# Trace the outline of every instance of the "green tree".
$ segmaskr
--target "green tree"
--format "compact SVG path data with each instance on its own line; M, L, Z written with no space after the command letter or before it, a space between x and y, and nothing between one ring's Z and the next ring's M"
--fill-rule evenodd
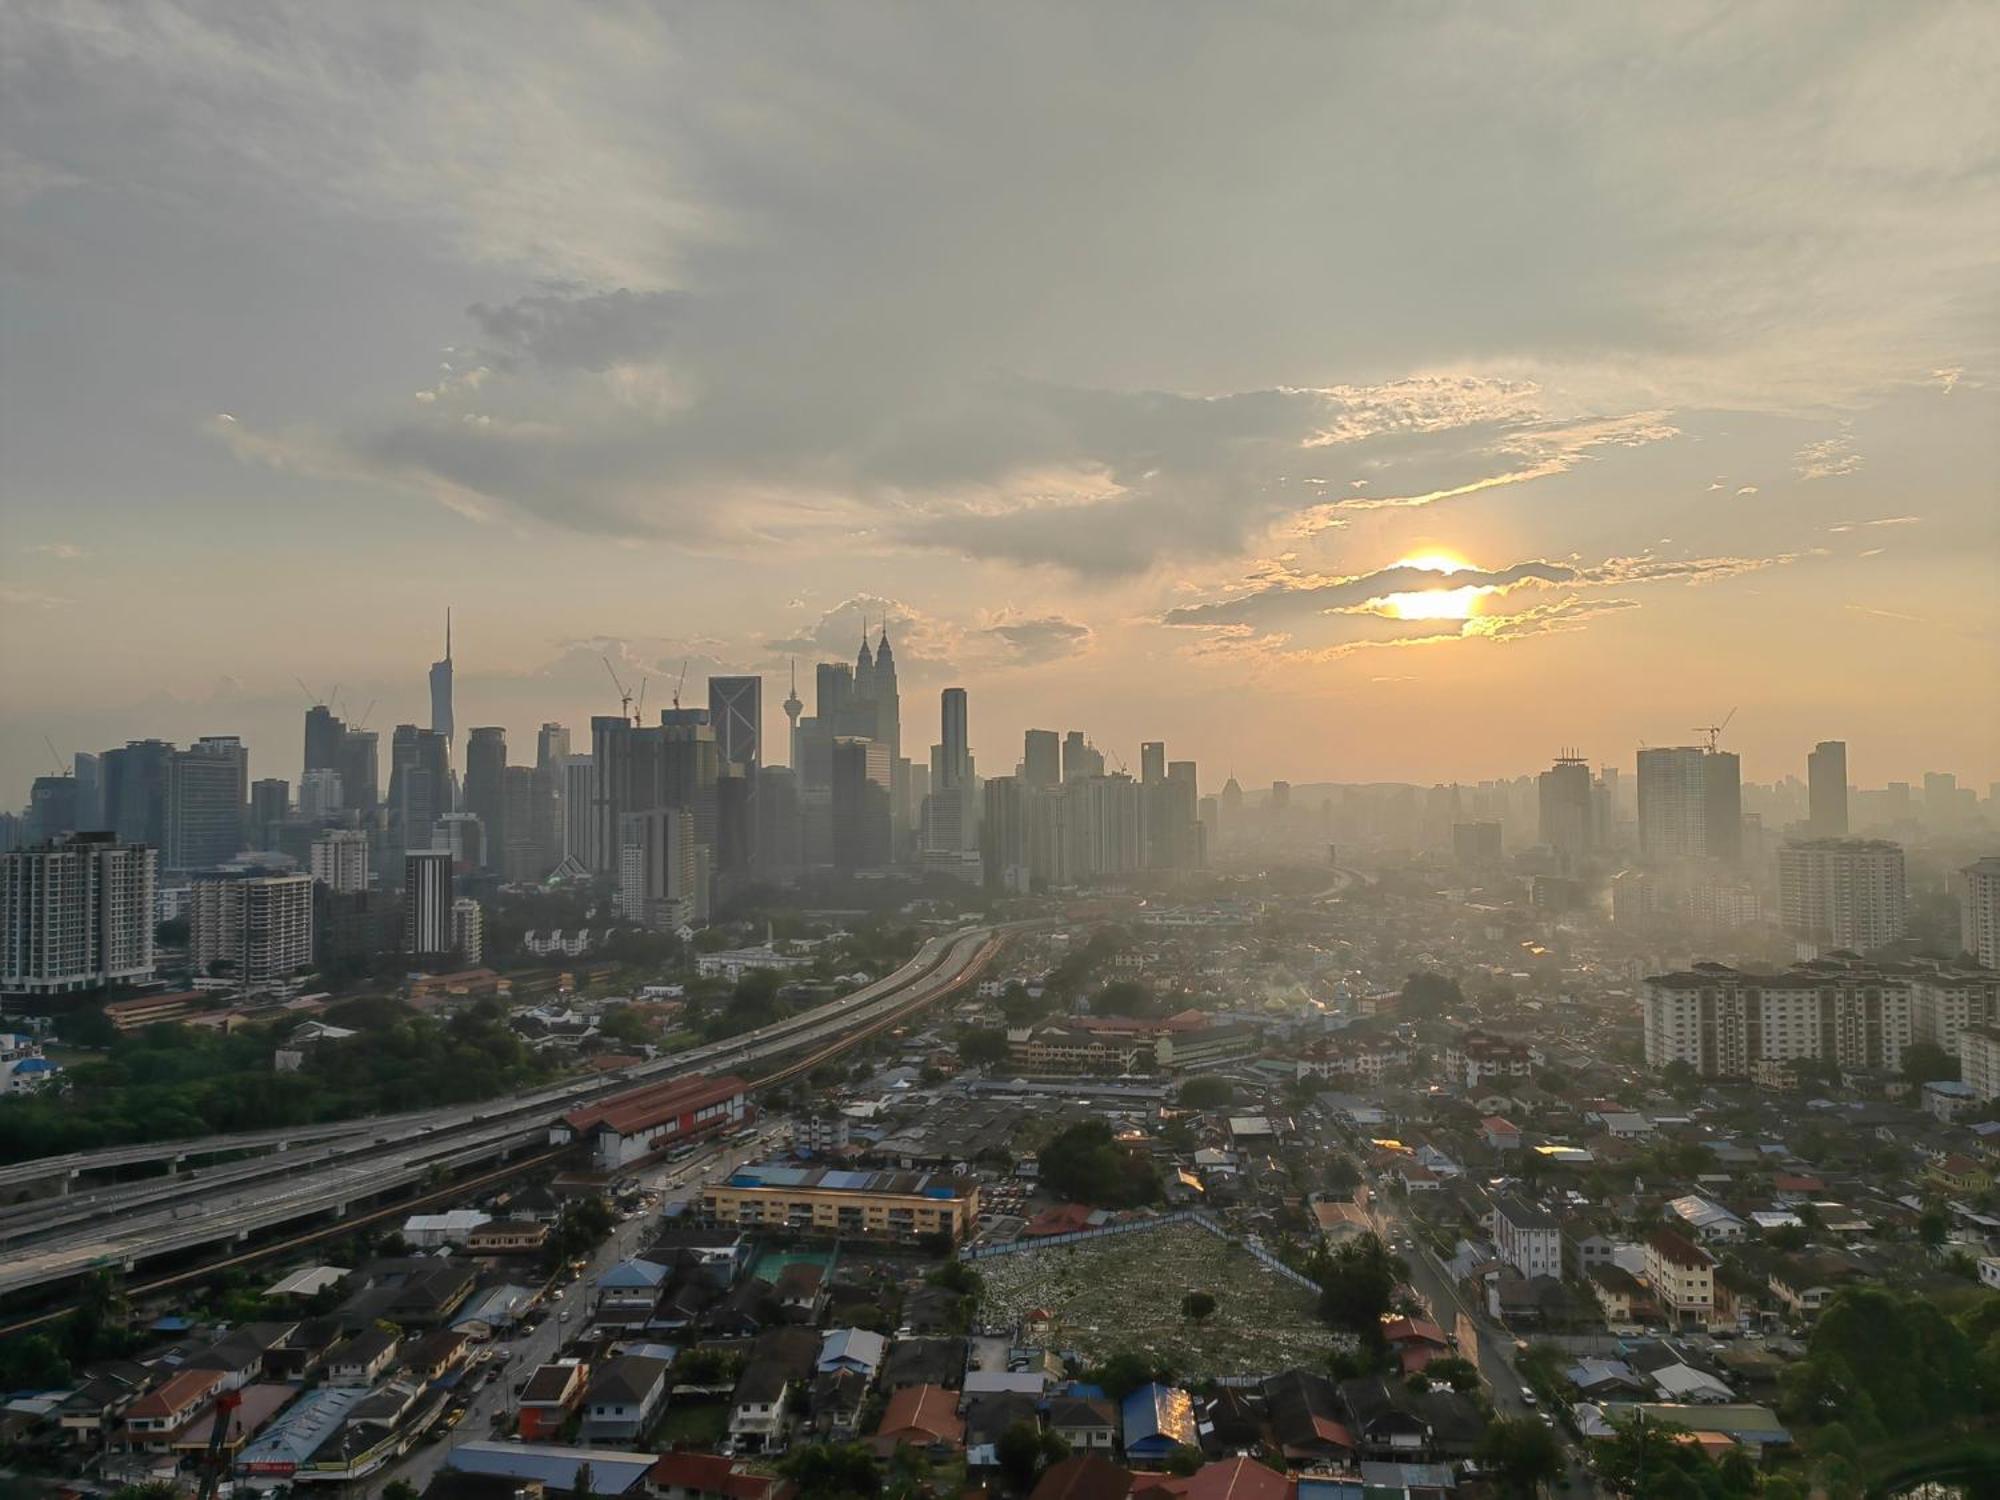
M1425 1367L1424 1372L1433 1383L1441 1383L1462 1394L1472 1394L1480 1388L1480 1374L1471 1362L1459 1356L1448 1356L1431 1360Z
M1934 1205L1922 1211L1917 1222L1918 1240L1928 1249L1935 1250L1941 1248L1948 1238L1950 1223L1947 1213L1940 1207Z
M861 1443L815 1444L797 1449L781 1464L782 1471L798 1485L801 1494L835 1500L869 1500L881 1491L881 1478L871 1453Z
M1010 1054L1005 1032L996 1028L975 1028L966 1029L958 1038L958 1050L962 1062L968 1066L989 1066L1005 1062Z
M1390 1311L1391 1298L1404 1269L1373 1233L1348 1241L1330 1252L1321 1246L1309 1263L1307 1274L1323 1288L1318 1305L1320 1317L1333 1326L1355 1334L1372 1343L1381 1340L1381 1318Z
M1499 1419L1489 1423L1481 1441L1480 1455L1502 1493L1511 1496L1534 1496L1543 1484L1551 1482L1563 1473L1562 1451L1552 1432L1542 1422L1532 1419Z
M1135 1389L1152 1382L1171 1383L1174 1377L1172 1369L1136 1352L1120 1351L1110 1356L1103 1364L1088 1372L1089 1381L1104 1390L1112 1400L1121 1401Z
M1181 1106L1191 1109L1211 1109L1227 1106L1234 1099L1234 1088L1228 1079L1213 1075L1205 1075L1191 1079L1181 1086L1176 1100Z
M1090 1003L1093 1015L1111 1016L1148 1017L1158 1013L1158 1003L1152 990L1142 983L1130 980L1117 980L1107 985Z
M1684 1059L1674 1059L1661 1070L1661 1082L1670 1094L1681 1103L1690 1103L1699 1098L1703 1087L1701 1075L1695 1067Z
M1926 1082L1956 1080L1959 1076L1959 1063L1937 1043L1926 1041L1916 1041L1906 1046L1902 1052L1904 1078L1913 1085L1920 1087Z
M995 1456L1002 1472L1016 1491L1024 1493L1031 1489L1043 1468L1067 1454L1067 1445L1056 1435L1044 1432L1034 1420L1022 1419L1012 1424L1002 1433L995 1446Z
M1110 1127L1104 1120L1093 1119L1072 1124L1040 1150L1040 1178L1053 1192L1068 1199L1108 1207L1131 1207L1155 1201L1159 1195L1157 1176L1149 1160L1137 1151L1120 1146L1113 1138Z
M1186 1477L1195 1474L1205 1463L1205 1455L1200 1448L1186 1444L1176 1444L1165 1460L1167 1472L1176 1476Z
M1196 1323L1203 1322L1217 1310L1217 1300L1211 1293L1200 1290L1194 1290L1187 1293L1182 1299L1181 1310L1184 1317Z
M1465 998L1456 980L1434 972L1424 971L1409 975L1401 989L1398 1001L1398 1015L1404 1019L1429 1019L1461 1009Z
M393 1480L385 1486L381 1494L381 1500L419 1500L420 1492L416 1486L408 1480Z

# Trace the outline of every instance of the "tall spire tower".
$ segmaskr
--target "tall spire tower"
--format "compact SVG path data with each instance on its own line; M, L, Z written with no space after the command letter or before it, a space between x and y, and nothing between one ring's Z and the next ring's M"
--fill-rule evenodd
M803 706L796 689L796 661L794 657L790 664L790 690L782 705L789 722L788 749L788 763L795 772L799 766L798 723Z
M446 613L445 650L442 659L432 664L429 676L431 699L431 727L433 731L442 734L449 745L454 736L453 675L451 611L448 605Z

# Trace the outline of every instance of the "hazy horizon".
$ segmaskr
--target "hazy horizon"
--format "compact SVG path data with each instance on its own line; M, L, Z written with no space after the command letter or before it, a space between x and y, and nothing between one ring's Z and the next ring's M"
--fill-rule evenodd
M555 10L77 6L7 12L0 386L0 804L16 806L51 759L147 736L244 735L255 775L298 779L304 681L380 731L426 718L423 675L455 608L459 728L504 724L515 761L532 760L534 726L615 710L603 654L665 707L677 672L763 671L769 739L794 656L809 712L814 659L853 659L862 617L887 616L902 672L906 750L935 739L937 689L965 685L981 771L1011 772L1023 727L1078 728L1134 765L1142 738L1201 763L1201 781L1473 781L1535 772L1562 748L1629 769L1637 744L1687 744L1727 713L1746 781L1801 776L1815 740L1845 739L1858 786L1948 771L1982 791L2000 778L1999 116L2000 14L1983 6L1382 8L1019 6L970 12L867 5L776 11L717 4Z

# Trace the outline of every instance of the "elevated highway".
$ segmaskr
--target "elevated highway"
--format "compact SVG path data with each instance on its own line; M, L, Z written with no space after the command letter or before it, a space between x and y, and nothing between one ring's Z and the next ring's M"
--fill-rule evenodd
M933 937L904 966L870 985L782 1022L600 1077L572 1081L501 1100L350 1123L339 1135L310 1134L309 1144L208 1168L0 1210L0 1297L60 1283L103 1267L130 1273L147 1260L236 1244L306 1220L329 1219L332 1233L353 1206L492 1163L549 1155L550 1127L557 1117L581 1102L621 1092L639 1083L701 1073L741 1072L758 1087L788 1081L971 983L1003 947L1009 928L986 927ZM244 1137L213 1137L179 1144L189 1157L217 1154L216 1142ZM104 1154L86 1152L76 1159L96 1161Z

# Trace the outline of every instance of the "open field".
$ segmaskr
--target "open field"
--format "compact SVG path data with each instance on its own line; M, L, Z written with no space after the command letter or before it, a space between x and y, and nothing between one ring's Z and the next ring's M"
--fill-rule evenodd
M1277 1372L1295 1365L1319 1365L1337 1339L1315 1316L1311 1293L1273 1274L1244 1250L1192 1225L1176 1225L1151 1232L989 1259L977 1264L985 1285L979 1321L1010 1327L1038 1308L1052 1315L1054 1329L1044 1339L1053 1349L1076 1352L1091 1363L1125 1350L1165 1361L1182 1374L1220 1376ZM1205 1290L1217 1298L1217 1311L1199 1326L1180 1313L1181 1298L1191 1290Z

